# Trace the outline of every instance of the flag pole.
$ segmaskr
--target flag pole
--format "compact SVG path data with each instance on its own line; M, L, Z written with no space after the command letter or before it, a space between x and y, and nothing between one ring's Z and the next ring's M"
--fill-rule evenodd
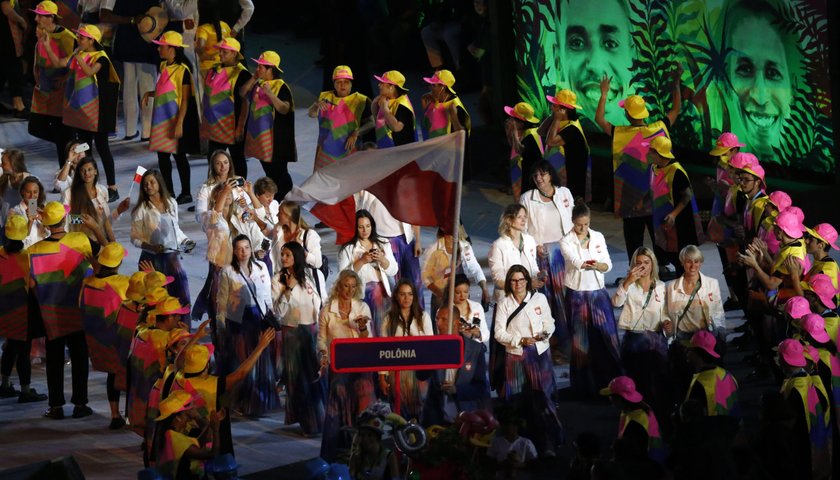
M455 275L456 263L459 253L460 229L460 216L462 189L464 160L464 150L466 138L466 133L462 130L455 134L460 136L459 142L460 160L456 165L456 176L457 182L456 186L454 219L452 232L453 236L453 245L452 254L450 262L450 274L448 286L448 304L447 306L449 315L448 334L453 334Z

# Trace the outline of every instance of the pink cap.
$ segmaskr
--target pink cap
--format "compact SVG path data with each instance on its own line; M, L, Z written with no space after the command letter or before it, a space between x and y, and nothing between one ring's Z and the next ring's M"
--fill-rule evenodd
M833 298L837 292L830 277L825 274L816 274L811 277L808 282L808 285L811 291L815 293L823 304L830 309L837 308Z
M804 226L797 216L796 213L791 211L791 207L778 214L775 220L775 225L781 229L785 234L792 238L797 239L802 237L805 230Z
M779 211L786 211L792 214L797 218L800 223L804 223L805 217L803 210L801 208L794 206L790 206L785 209Z
M795 367L802 367L806 366L806 360L804 356L804 348L802 344L796 340L791 339L787 339L778 344L778 353L782 360L788 365Z
M792 205L792 200L790 196L786 193L782 191L773 191L768 196L770 202L774 204L779 211L783 211Z
M738 169L743 169L745 168L759 165L759 162L756 156L750 153L744 152L740 152L734 155L733 155L729 162L732 167Z
M807 299L802 296L795 296L790 298L785 302L784 307L785 312L794 319L799 319L808 314L812 313L810 309L810 305Z
M740 143L736 135L730 132L723 132L717 140L715 147L711 150L710 155L719 156L728 151L729 149L737 147L744 147L746 144Z
M817 225L809 231L812 237L816 237L820 240L828 244L832 248L836 250L840 250L836 242L838 238L838 233L834 227L827 223L823 223Z
M720 358L719 354L715 352L716 339L711 333L705 330L700 330L693 335L690 341L691 347L698 348L703 350L714 358Z
M600 394L604 396L617 395L632 403L637 403L642 401L643 397L636 389L635 382L630 377L624 376L619 376L610 381L608 387L601 389Z
M817 364L820 359L819 354L819 350L815 347L809 344L803 345L804 355L806 359L811 361L812 363Z
M800 324L803 330L809 334L812 338L818 342L823 343L829 342L830 338L825 329L825 320L821 315L813 313L809 313L800 320Z

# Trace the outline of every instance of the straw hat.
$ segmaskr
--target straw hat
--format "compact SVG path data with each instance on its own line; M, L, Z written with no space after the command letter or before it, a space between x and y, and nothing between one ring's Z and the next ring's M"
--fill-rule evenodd
M145 303L146 298L145 297L145 280L146 272L139 271L133 273L129 278L129 282L126 294L127 299L140 303Z
M672 147L672 143L671 140L664 136L660 135L652 139L649 143L650 148L654 150L661 156L665 158L671 159L675 158L671 151Z
M715 156L720 156L722 155L731 149L737 147L745 147L746 144L740 143L736 135L730 132L724 132L719 137L714 148L710 151L710 155Z
M838 233L834 227L826 222L815 226L813 229L807 227L807 231L811 237L815 238L820 241L827 244L831 248L835 250L840 250L837 244Z
M424 81L429 84L433 84L444 85L453 95L456 93L452 88L456 80L453 74L448 70L437 70L432 77L423 77Z
M203 372L208 365L211 353L209 349L206 345L192 345L184 352L183 352L185 360L183 371L186 374L194 374Z
M158 288L162 287L171 283L174 281L174 277L170 276L166 276L162 273L157 271L152 271L146 273L144 281L146 291L150 292Z
M174 297L168 297L156 304L155 309L150 312L151 315L159 316L178 315L184 315L190 313L190 306L182 306L179 299Z
M192 409L195 398L192 394L184 390L177 390L170 393L165 399L161 401L158 408L160 413L158 417L154 420L161 421L176 413Z
M405 91L409 91L404 87L405 81L405 76L399 72L395 70L391 70L384 73L380 76L373 75L379 82L394 85L399 88Z
M642 395L636 390L635 382L630 377L624 376L619 376L610 381L608 386L600 390L600 394L604 396L617 395L632 403L637 403L642 401L643 399Z
M58 18L63 18L58 15L58 6L53 2L49 0L45 0L37 4L36 8L29 10L39 15L52 15Z
M80 36L89 38L95 41L96 43L101 44L102 34L101 30L95 25L91 24L84 24L86 25L81 25L77 31L77 34Z
M240 60L244 58L244 56L241 52L241 45L239 41L234 38L230 37L226 37L219 43L215 47L218 49L233 51L237 53L237 58Z
M152 6L137 23L138 30L142 38L148 43L154 42L161 34L168 24L169 20L167 12L159 6Z
M342 79L353 80L353 75L352 71L349 66L345 65L340 65L335 67L332 74L332 80Z

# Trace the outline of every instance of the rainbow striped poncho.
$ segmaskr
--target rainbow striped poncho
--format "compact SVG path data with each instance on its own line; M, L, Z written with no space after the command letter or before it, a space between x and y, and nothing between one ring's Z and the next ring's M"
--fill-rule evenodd
M69 30L63 29L57 32L50 33L47 46L40 42L36 43L33 70L35 80L31 108L32 113L60 117L63 113L64 89L69 70L65 67L56 68L52 66L46 49L51 49L59 59L69 57L73 52L75 37Z
M674 198L673 181L677 172L681 172L688 179L688 175L678 161L674 161L663 167L652 166L650 177L650 187L653 203L653 218L655 243L666 252L677 252L681 249L677 236L678 234L676 224L670 228L665 228L664 218L674 211L679 199ZM704 242L703 231L695 196L692 191L690 203L698 245Z
M74 56L69 66L69 73L65 87L65 93L63 107L63 124L86 131L99 132L100 107L99 90L96 75L87 76L78 62L78 57ZM109 65L109 81L119 85L120 81L112 63L104 51L86 52L84 60L88 65L93 65L102 57L108 59Z
M190 99L182 98L182 85L187 66L180 63L167 64L163 61L160 66L160 72L156 84L152 118L152 126L149 147L151 151L167 153L177 153L179 140L173 137L180 105Z
M276 111L268 95L263 92L262 87L263 83L267 83L276 97L285 83L281 78L268 81L258 81L253 88L250 97L249 113L245 129L245 155L256 158L267 163L272 162L275 148L274 126Z
M135 324L120 324L120 320L127 321L126 316L120 316L122 304L125 301L129 278L123 275L113 275L105 278L91 277L85 279L79 303L83 317L83 326L93 368L99 371L117 374L121 372L124 378L131 343L134 333Z
M186 451L192 446L198 447L199 443L198 439L170 429L165 432L162 447L156 462L155 466L165 477L173 480L177 480L177 474L179 469L179 465ZM203 465L201 461L197 460L190 460L190 472L198 477L203 473Z
M377 113L375 120L375 132L377 147L381 149L395 146L393 138L393 133L386 123L384 113L381 108ZM388 100L388 109L395 116L399 106L403 106L409 110L414 116L414 110L410 100L407 95L401 95L396 98ZM414 141L418 140L416 129L414 130Z
M207 71L204 80L204 94L202 104L202 118L200 126L200 134L201 138L228 145L236 143L235 133L237 120L235 109L235 86L239 76L245 69L240 63L233 66L223 66L219 64Z
M3 306L0 316L0 337L23 341L27 340L28 334L28 297L29 287L28 282L30 274L30 260L28 251L24 250L17 253L7 253L4 248L0 247L0 302Z
M649 147L648 143L652 138L662 135L670 138L665 123L661 121L657 121L643 126L615 126L613 132L613 142L612 147L614 175L614 210L616 215L623 218L631 218L652 215L652 203L649 198L650 184L649 172L650 166L647 157Z
M336 96L334 91L325 91L320 94L318 101L325 101L331 105L318 113L319 134L314 165L314 169L318 170L324 167L335 163L355 151L355 147L345 150L346 143L349 137L360 128L365 108L369 101L368 97L360 93L355 92L343 97Z
M566 165L565 148L561 145L556 146L549 146L545 148L544 159L552 165L562 186L568 186L568 181ZM567 120L561 122L558 126L558 133L569 127L577 128L586 142L586 137L579 120ZM591 176L592 164L591 155L587 159L587 170L586 191L583 199L588 202L591 200Z
M429 139L452 133L452 122L450 116L450 111L453 105L457 108L461 108L466 112L465 107L459 97L455 97L445 102L441 102L433 101L426 107L421 127L424 139ZM467 113L467 125L463 125L469 135L470 129L469 120L469 116Z

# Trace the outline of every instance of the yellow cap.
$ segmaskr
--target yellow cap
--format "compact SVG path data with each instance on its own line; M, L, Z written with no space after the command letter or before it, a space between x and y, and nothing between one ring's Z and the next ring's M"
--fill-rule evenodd
M157 421L161 421L176 413L188 410L193 407L194 396L184 390L177 390L170 393L165 399L161 401L158 407L160 414L155 420Z
M22 241L28 236L29 231L29 227L27 218L17 214L13 214L8 217L5 227L5 234L7 239L11 240Z
M164 301L169 295L167 290L162 287L158 287L153 289L149 289L147 283L146 285L145 303L152 306L156 305ZM154 313L154 310L150 312L150 313Z
M161 301L156 303L155 309L150 312L151 315L159 316L180 315L188 314L190 311L190 306L182 306L179 299L174 297L168 296Z
M519 102L513 107L505 106L504 109L508 115L523 121L536 124L539 123L539 119L535 116L533 107L526 102Z
M190 332L182 328L175 328L168 332L169 334L167 343L167 347L171 347L175 344L181 340L185 338L189 338L191 336Z
M185 360L183 371L187 374L196 374L204 371L209 362L210 356L210 352L207 346L203 345L192 345L184 352L183 352Z
M145 288L148 293L158 288L162 287L171 283L174 281L174 277L166 276L162 273L157 271L146 272L145 281Z
M171 31L167 31L162 34L157 40L153 40L153 44L175 47L179 47L183 48L186 47L183 43L183 38L181 34L177 32Z
M140 303L145 303L146 298L145 297L145 280L146 272L140 271L133 273L130 277L128 287L126 292L126 296L129 300Z
M643 119L648 117L649 115L644 99L638 95L629 95L626 99L619 102L619 106L624 109L631 118L636 119Z
M671 151L672 149L672 144L671 140L664 136L657 136L650 141L650 148L654 149L659 155L665 158L671 159L675 158Z
M100 265L111 268L115 268L119 266L127 255L127 252L121 244L117 242L113 242L104 246L100 251L98 257L98 261Z
M332 76L332 80L343 79L353 80L353 75L352 71L349 66L345 65L338 65L333 71Z
M583 108L576 103L577 99L576 94L572 91L568 89L562 89L557 91L553 97L546 94L546 99L551 103L562 106L568 108L577 110Z
M69 211L70 207L59 202L55 201L50 201L44 206L42 217L42 223L46 226L53 226L63 221L66 215Z
M437 70L432 77L424 77L423 79L426 83L433 84L437 84L446 86L449 91L453 94L455 94L455 92L452 87L453 87L456 80L453 74L448 70Z
M380 76L373 75L379 82L394 85L403 90L408 90L404 87L405 83L405 76L398 71L392 70L384 73Z
M90 38L97 42L101 42L102 34L101 30L95 25L91 24L86 24L81 26L80 26L77 32L80 36Z
M61 18L58 14L58 9L57 5L53 2L49 0L44 0L37 5L32 11L39 15L53 15L59 18Z
M216 48L221 49L237 52L237 57L240 59L244 58L241 52L241 45L239 41L234 38L230 37L225 37L221 42L216 45Z
M252 58L252 60L259 64L276 68L282 73L283 72L280 67L281 58L279 54L274 51L269 50L262 53L259 58L255 59Z

